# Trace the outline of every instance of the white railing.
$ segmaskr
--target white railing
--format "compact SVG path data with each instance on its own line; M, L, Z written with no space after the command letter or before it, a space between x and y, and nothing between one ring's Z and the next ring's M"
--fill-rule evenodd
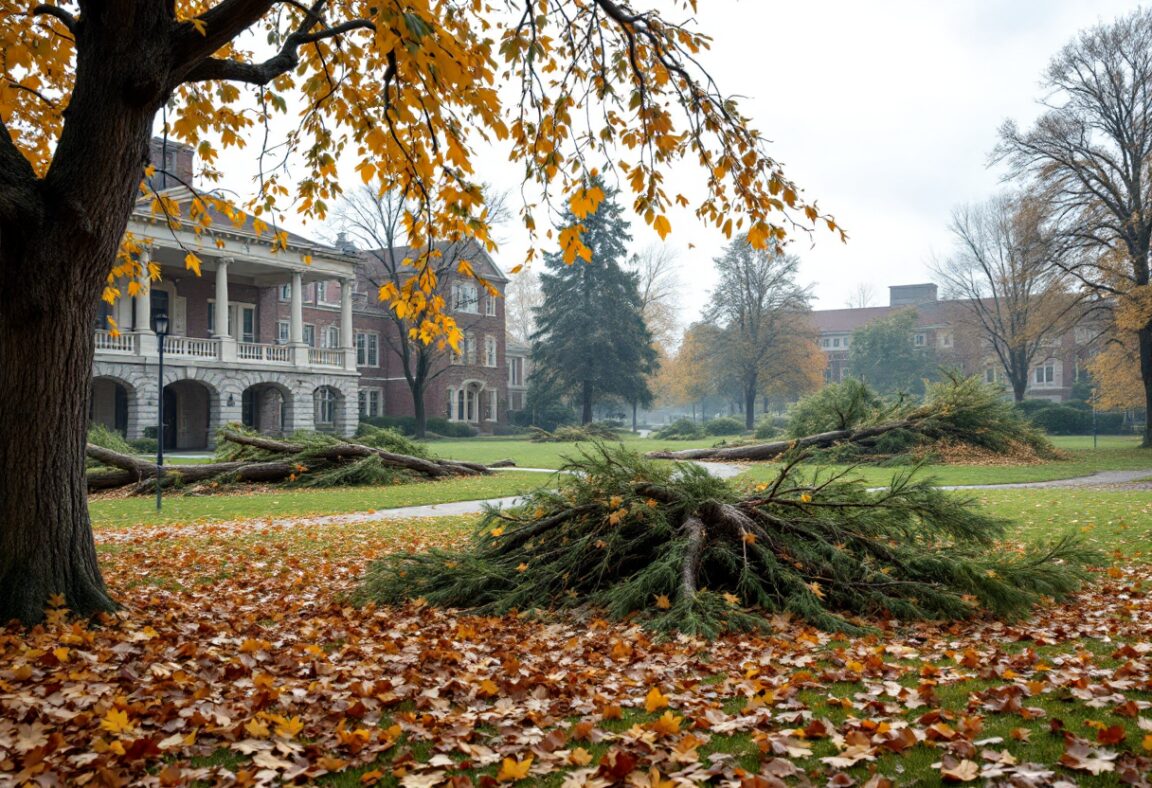
M309 363L314 366L339 367L343 367L344 361L344 350L336 349L321 349L309 348Z
M273 363L292 363L291 347L284 345L278 345L242 342L237 345L237 357L242 360L259 361Z
M165 343L165 353L170 355L215 359L219 357L219 344L217 340L213 339L167 336Z
M109 352L134 354L136 350L136 334L128 332L123 332L118 335L113 335L111 331L103 330L95 330L95 349L99 352Z

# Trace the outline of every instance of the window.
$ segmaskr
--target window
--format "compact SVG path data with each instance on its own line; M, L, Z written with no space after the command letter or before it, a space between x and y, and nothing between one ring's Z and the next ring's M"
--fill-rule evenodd
M228 335L244 342L255 342L255 305L230 302L228 306ZM207 319L209 336L215 336L215 314L216 304L214 300L208 300L208 314ZM239 319L241 327L241 333L237 337L236 326Z
M916 333L913 339L913 343L915 347L921 347L925 346L926 342L926 335L923 333Z
M1033 382L1037 385L1043 386L1055 384L1055 362L1051 361L1047 361L1042 365L1035 368Z
M356 332L356 340L357 366L370 366L374 367L379 366L379 337L377 333L373 332Z
M341 347L340 340L340 329L338 325L328 325L323 327L321 338L321 347L329 349L337 349Z
M359 413L360 418L367 418L379 416L382 412L382 393L380 389L372 388L361 388L358 393Z
M455 364L475 364L477 355L477 345L475 337L467 332L463 332L459 344L460 353L452 353L451 361Z
M290 302L292 297L292 285L290 283L280 285L278 293L279 302Z
M497 421L498 392L490 389L485 411L485 420L490 421Z
M318 304L331 305L340 305L340 286L336 281L316 282L316 301Z
M519 386L523 384L523 363L524 359L521 357L508 357L507 360L509 375L508 383L512 386Z
M304 324L303 329L303 338L304 344L310 347L316 347L316 335L315 326L312 324Z
M497 312L496 307L496 297L490 294L487 294L485 300L485 316L496 316Z
M996 371L992 368L987 368L984 375L986 383L992 383L996 382Z
M951 333L942 333L938 335L939 343L940 347L948 348L952 347L953 338Z
M277 331L276 342L279 344L287 344L290 340L290 321L277 321Z
M1096 337L1096 332L1089 328L1078 326L1074 328L1074 339L1075 343L1081 345L1088 344Z
M839 348L841 343L840 337L836 337L832 339L832 346L835 348Z
M496 367L498 351L496 338L492 336L485 336L484 340L485 352L485 366L490 367Z
M825 337L820 340L821 347L826 349L831 347L831 338Z
M316 427L331 427L335 424L338 396L334 388L323 386L315 390L314 397L315 410L314 417Z
M474 284L457 283L452 286L452 301L454 310L460 312L464 312L476 314L479 310L479 300L477 286Z

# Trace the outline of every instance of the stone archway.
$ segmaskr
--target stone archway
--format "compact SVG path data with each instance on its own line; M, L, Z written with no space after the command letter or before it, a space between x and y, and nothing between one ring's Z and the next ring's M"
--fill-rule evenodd
M205 450L213 446L212 421L214 406L218 408L216 392L202 381L190 379L179 379L167 384L163 389L164 405L164 446L166 450Z
M241 423L262 433L277 435L283 435L292 431L295 421L293 417L294 402L290 389L282 383L267 381L260 381L247 386L241 393Z
M93 376L89 412L89 422L91 426L102 425L128 438L137 406L137 391L129 382L121 378L107 375Z

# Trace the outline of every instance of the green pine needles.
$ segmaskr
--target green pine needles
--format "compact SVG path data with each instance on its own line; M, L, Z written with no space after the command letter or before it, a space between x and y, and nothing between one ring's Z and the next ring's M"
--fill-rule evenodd
M1084 565L1096 557L1071 538L1026 548L1003 541L1006 522L983 515L971 501L936 489L913 469L895 474L889 487L872 492L848 473L814 474L802 469L797 458L784 465L775 481L743 492L694 464L655 464L625 449L596 446L570 465L558 491L538 491L513 510L489 509L469 542L459 549L393 554L372 565L358 594L361 601L395 603L420 597L433 605L466 608L485 615L539 609L585 608L619 619L637 617L654 630L714 637L723 632L763 628L773 613L788 612L824 629L853 633L868 629L868 618L955 619L986 613L1009 617L1023 614L1044 599L1064 597L1085 580Z

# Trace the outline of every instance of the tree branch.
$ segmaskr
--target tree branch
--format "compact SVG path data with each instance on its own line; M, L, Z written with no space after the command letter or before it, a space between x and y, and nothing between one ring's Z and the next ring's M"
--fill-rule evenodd
M44 15L53 17L62 22L69 32L74 36L76 35L76 28L77 20L68 12L58 7L44 3L36 6L32 11L32 15Z
M38 179L32 165L16 146L4 121L0 118L0 220L10 220L18 218L39 202L37 186Z

